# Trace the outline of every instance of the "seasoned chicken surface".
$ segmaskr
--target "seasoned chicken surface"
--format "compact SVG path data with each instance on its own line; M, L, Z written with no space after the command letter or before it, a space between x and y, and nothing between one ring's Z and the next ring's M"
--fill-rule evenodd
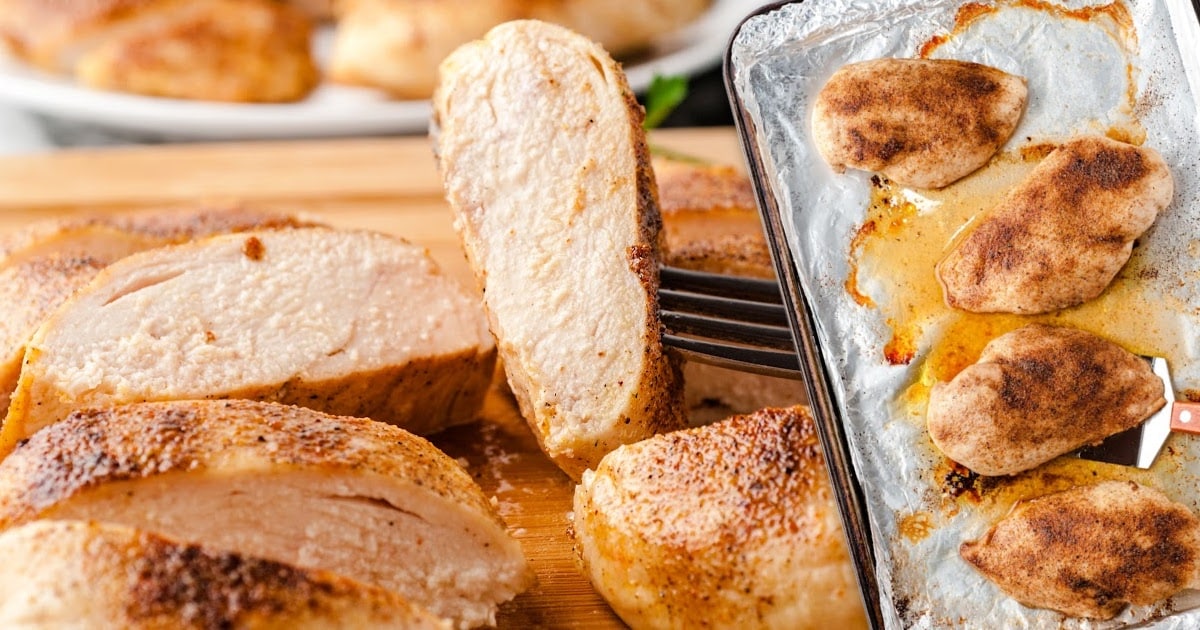
M1099 136L1086 136L1068 140L1052 152L962 239L936 267L948 306L974 312L1043 313L1082 304L1100 295L1129 259L1135 239L1150 227L1159 212L1166 208L1173 196L1173 180L1167 165L1153 148L1137 147Z
M310 52L311 20L302 10L273 0L0 0L0 42L18 57L46 71L73 74L85 84L94 87L167 97L246 102L290 101L303 98L320 80Z
M78 408L156 400L247 398L290 403L339 414L367 416L423 433L475 419L492 376L495 350L476 298L443 275L424 249L384 234L311 228L240 233L142 252L110 264L43 323L31 340L0 438L6 451L21 439Z
M984 166L1011 136L1021 118L1027 98L1025 79L985 65L957 60L905 59L886 58L850 64L836 71L817 96L812 115L813 138L819 152L838 173L849 167L880 172L899 185L940 189Z
M139 251L214 235L255 230L324 226L321 222L295 214L237 204L171 208L57 218L33 223L20 230L0 235L0 268L11 266L27 260L52 256L93 258L106 264Z
M42 519L80 519L119 523L203 546L331 572L387 588L465 628L492 622L497 605L528 587L533 579L517 541L509 536L491 503L461 466L426 441L396 427L366 419L331 416L297 407L247 401L189 401L140 404L78 412L33 436L0 463L0 528Z
M1163 381L1151 371L1149 363L1105 339L1080 330L1034 323L996 338L985 347L979 361L957 374L952 381L935 385L930 394L927 417L929 433L935 445L951 459L982 475L1010 475L1038 466L1044 462L1140 424L1165 404Z
M959 550L962 557L1013 598L1028 607L1052 609L1074 617L1110 619L1128 604L1149 605L1199 584L1200 522L1188 507L1172 501L1160 491L1128 481L1111 481L1069 490L1021 502L979 540L964 543Z
M316 224L287 214L234 206L230 207L169 210L43 221L0 238L0 304L5 304L4 318L0 318L0 409L7 412L10 396L16 387L27 343L44 320L77 290L85 285L107 264L136 252L220 233L302 226Z
M468 260L479 284L511 389L545 453L574 478L617 446L685 425L679 369L663 352L657 306L660 219L656 188L641 123L643 115L619 66L597 45L563 28L537 21L518 21L496 27L484 40L461 47L442 65L442 79L434 99L435 146L447 195Z
M119 628L127 630L208 629L213 628L323 630L358 628L383 628L399 630L449 629L451 625L389 591L326 572L306 569L236 553L209 550L118 525L71 521L40 521L0 533L0 618L0 626L10 630L31 630L47 628Z
M634 628L778 628L787 630L867 627L864 613L811 417L803 406L733 417L705 427L674 432L620 448L606 456L595 471L587 471L576 489L573 514L576 546L586 576L620 616Z
M764 279L775 279L774 268L762 229L749 177L730 166L705 164L657 156L653 160L664 227L666 264L679 268ZM807 399L802 383L788 379L765 376L687 360L683 366L685 401L692 427L709 423L736 413L747 413L766 407L783 407L804 403Z
M533 19L559 24L593 40L616 56L637 52L699 16L711 4L711 0L645 0L633 3L616 3L605 0L345 0L338 5L339 22L330 62L330 76L335 81L379 88L401 98L424 99L431 95L437 83L439 63L458 47L482 37L493 27L507 21Z

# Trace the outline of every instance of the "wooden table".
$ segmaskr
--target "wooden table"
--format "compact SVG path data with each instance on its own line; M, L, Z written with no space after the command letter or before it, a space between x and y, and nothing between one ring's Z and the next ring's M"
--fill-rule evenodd
M311 213L335 225L392 232L426 246L446 271L470 286L469 272L455 236L428 140L421 138L186 145L71 151L35 156L0 159L0 230L9 231L33 221L59 215L232 201ZM622 628L621 622L576 569L568 529L573 483L542 455L505 389L499 386L489 398L480 422L447 431L431 438L450 455L464 461L486 494L495 496L500 511L538 574L538 585L502 608L498 621L501 628ZM718 162L742 164L741 154L732 128L657 131L650 140L656 145Z

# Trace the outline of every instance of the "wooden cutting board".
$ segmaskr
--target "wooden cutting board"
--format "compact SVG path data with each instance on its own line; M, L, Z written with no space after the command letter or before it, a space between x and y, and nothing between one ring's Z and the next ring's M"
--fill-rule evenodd
M39 219L63 215L195 204L237 202L310 213L339 227L375 229L400 235L425 246L447 271L470 287L473 283L451 224L428 140L421 137L390 139L206 144L68 151L28 157L0 158L0 231L7 232ZM444 451L464 462L485 493L496 498L498 508L538 574L538 585L503 608L498 620L500 628L610 628L624 626L575 567L568 526L574 484L542 455L504 386L496 386L480 421L431 437ZM722 163L743 164L733 129L660 130L650 138L653 145Z

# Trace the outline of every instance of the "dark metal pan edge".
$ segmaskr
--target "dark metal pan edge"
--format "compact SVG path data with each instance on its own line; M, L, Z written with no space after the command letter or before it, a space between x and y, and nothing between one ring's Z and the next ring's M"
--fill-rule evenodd
M852 464L852 450L846 434L841 411L835 401L830 377L824 366L814 315L802 287L788 246L770 182L765 179L762 159L756 148L754 123L749 117L737 92L731 55L733 43L747 20L805 0L785 1L763 6L742 20L728 42L723 60L723 73L726 90L733 112L733 117L753 185L760 215L772 256L776 273L785 292L788 317L799 359L801 371L856 572L870 625L874 629L885 628L881 594L875 570L876 564L864 493Z

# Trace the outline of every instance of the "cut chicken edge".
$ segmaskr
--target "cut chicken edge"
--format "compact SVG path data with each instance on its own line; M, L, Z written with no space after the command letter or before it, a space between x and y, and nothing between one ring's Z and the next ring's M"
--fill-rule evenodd
M96 520L117 523L216 549L252 555L305 568L325 570L392 590L465 628L494 623L496 607L530 586L533 579L518 543L488 516L423 489L419 479L406 483L378 474L339 475L327 472L296 469L273 471L205 469L95 485L41 509L36 518Z
M0 594L0 628L90 627L141 630L168 627L259 627L265 621L283 628L310 629L341 627L401 628L411 630L448 629L451 625L394 593L323 571L306 570L252 556L205 549L114 524L73 521L39 521L0 533Z

